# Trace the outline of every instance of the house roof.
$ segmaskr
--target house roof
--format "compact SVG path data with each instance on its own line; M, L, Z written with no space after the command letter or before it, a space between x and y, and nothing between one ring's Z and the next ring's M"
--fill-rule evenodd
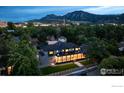
M70 48L74 48L79 47L75 44L70 42L66 43L68 42L57 42L56 44L50 45L46 45L39 47L45 51L58 50L60 50Z
M81 48L81 52L86 53L88 53L88 48L89 46L85 44L83 44L79 47Z

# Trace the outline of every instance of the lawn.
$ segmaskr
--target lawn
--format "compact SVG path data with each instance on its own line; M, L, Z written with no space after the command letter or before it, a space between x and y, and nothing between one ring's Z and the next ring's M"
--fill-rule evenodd
M84 61L80 62L80 63L85 66L89 66L94 64L94 62L88 61Z
M53 73L63 71L69 69L75 68L78 67L78 66L72 63L64 65L53 66L55 67L51 66L50 66L40 69L41 71L42 76L43 75L47 75Z

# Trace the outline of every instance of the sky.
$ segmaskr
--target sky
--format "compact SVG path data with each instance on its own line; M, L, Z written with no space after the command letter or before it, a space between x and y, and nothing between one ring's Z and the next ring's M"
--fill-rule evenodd
M70 12L77 11L81 10L84 11L91 13L103 15L108 14L120 14L124 13L124 7L122 6L1 6L0 9L0 20L3 21L19 22L21 22L34 19L39 19L49 14L63 15Z

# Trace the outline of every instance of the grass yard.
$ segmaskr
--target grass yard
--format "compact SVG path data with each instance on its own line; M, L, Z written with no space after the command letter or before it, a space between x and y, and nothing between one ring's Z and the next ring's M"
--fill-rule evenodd
M79 63L83 64L82 65L86 66L94 64L94 62L88 61L83 61Z
M72 63L66 65L62 65L54 66L55 67L51 66L40 69L41 71L42 76L43 75L47 75L53 73L63 71L69 69L75 68L78 67L78 66Z

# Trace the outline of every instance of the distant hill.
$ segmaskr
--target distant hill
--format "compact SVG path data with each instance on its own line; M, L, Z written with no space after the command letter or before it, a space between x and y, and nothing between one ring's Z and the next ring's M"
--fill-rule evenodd
M82 11L73 11L75 12L71 12L66 14L62 16L58 16L53 14L48 15L40 19L30 20L30 22L63 22L63 20L70 21L79 21L93 23L124 23L124 14L112 15L102 15L94 14Z

